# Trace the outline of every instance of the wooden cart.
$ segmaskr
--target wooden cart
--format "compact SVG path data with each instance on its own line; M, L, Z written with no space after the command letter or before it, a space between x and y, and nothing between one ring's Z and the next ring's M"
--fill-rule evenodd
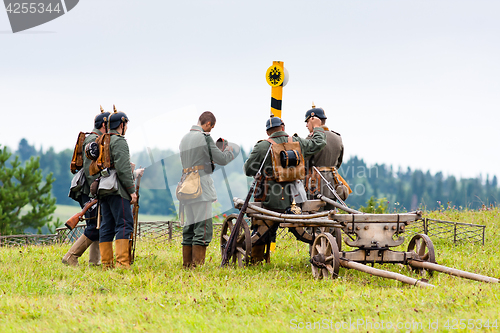
M310 258L313 276L317 278L336 278L341 267L359 270L374 275L397 280L409 284L424 287L434 287L424 279L416 279L400 274L379 269L372 267L376 263L380 264L395 263L406 265L422 273L437 271L457 276L484 282L499 283L498 279L450 268L436 264L434 247L430 238L424 234L417 234L410 240L407 251L394 251L390 249L400 245L406 240L401 235L409 224L422 219L421 211L399 214L367 214L345 207L319 194L318 200L306 201L303 205L301 214L283 214L264 209L260 203L248 203L245 220L236 238L236 254L231 261L241 267L251 262L253 246L271 230L278 228L287 228L298 240L311 245ZM228 241L238 214L231 214L224 221L220 237L222 251ZM346 212L340 215L337 211L320 211L328 203ZM239 210L243 205L243 200L234 198L235 206ZM342 251L342 242L356 249L349 251ZM341 231L345 234L342 241ZM365 264L372 264L371 268ZM267 259L269 253L267 248Z

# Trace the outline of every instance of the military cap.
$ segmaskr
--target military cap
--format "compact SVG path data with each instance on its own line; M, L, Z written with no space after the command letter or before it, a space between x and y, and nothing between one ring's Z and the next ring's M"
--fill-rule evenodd
M323 109L321 108L316 108L314 107L306 112L305 117L305 122L307 122L309 118L314 116L320 119L327 119L326 115Z
M130 120L129 119L125 113L120 111L120 112L117 111L115 106L113 106L114 112L114 113L109 116L109 129L115 129L119 127L121 123L126 123Z
M268 119L266 123L266 130L268 130L272 128L280 126L284 124L280 118L278 117L272 117Z
M100 110L101 108L101 113L96 116L94 120L94 127L98 129L102 126L103 123L107 123L109 119L110 113L111 112L104 112L104 111L101 105Z

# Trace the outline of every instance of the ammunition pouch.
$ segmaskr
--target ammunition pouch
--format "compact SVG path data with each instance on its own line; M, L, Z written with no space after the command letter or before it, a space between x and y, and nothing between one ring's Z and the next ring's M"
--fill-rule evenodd
M262 202L266 199L268 191L269 186L268 181L270 178L262 174L258 180L257 179L255 189L253 194L255 203L256 202Z
M92 197L96 197L97 195L99 186L100 178L96 178L90 186L90 193Z

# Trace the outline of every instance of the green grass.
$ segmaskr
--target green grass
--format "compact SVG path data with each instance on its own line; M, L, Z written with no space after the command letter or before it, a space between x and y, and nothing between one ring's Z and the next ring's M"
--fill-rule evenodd
M335 331L335 324L350 321L355 325L362 320L376 326L365 324L348 331L391 332L398 331L429 332L429 322L438 324L438 331L464 332L471 330L445 328L445 324L452 325L454 319L489 320L491 325L499 316L499 285L487 284L436 273L429 281L437 287L432 289L417 288L392 280L375 277L356 271L340 268L340 278L333 280L314 280L311 275L307 245L288 237L278 240L277 248L269 264L238 269L232 268L219 268L220 258L217 234L207 252L207 265L191 270L181 269L181 246L179 241L157 243L150 241L138 243L136 262L130 271L113 270L107 271L87 266L88 256L87 252L80 260L82 266L75 268L63 266L59 261L70 246L62 245L38 247L0 248L0 332L32 331L43 332L118 332L133 331L156 332L227 332L294 332L300 323L315 322L330 331ZM463 222L487 224L485 245L464 243L457 246L445 241L435 242L436 258L440 264L494 277L500 276L500 259L497 254L500 246L500 210L490 211L430 212L425 215L443 219L457 218ZM413 325L422 324L422 328L414 326L409 329L375 329L383 320L386 328L387 322ZM419 278L416 274L396 265L377 265L376 267ZM472 330L480 332L497 332L497 327Z

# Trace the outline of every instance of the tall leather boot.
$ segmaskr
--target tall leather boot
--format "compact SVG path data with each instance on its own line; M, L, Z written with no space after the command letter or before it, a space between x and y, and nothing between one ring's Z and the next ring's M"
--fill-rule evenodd
M116 241L115 239L116 253L116 268L130 269L130 262L131 258L129 248L130 240L128 239L117 239Z
M75 242L69 250L62 259L62 263L67 264L73 266L78 266L78 259L91 244L93 242L84 235L81 235Z
M183 245L183 268L190 268L192 264L192 246L188 245Z
M99 241L93 241L89 248L89 264L92 265L97 266L101 264L100 259L101 259L99 247Z
M196 266L200 266L204 264L205 260L206 252L206 246L194 245L192 247L192 265L196 267Z
M114 268L113 247L113 242L103 242L99 244L100 253L101 257L101 261L103 270Z
M254 264L258 263L265 260L265 256L266 244L262 244L264 245L255 245L252 247L251 256L251 263Z

